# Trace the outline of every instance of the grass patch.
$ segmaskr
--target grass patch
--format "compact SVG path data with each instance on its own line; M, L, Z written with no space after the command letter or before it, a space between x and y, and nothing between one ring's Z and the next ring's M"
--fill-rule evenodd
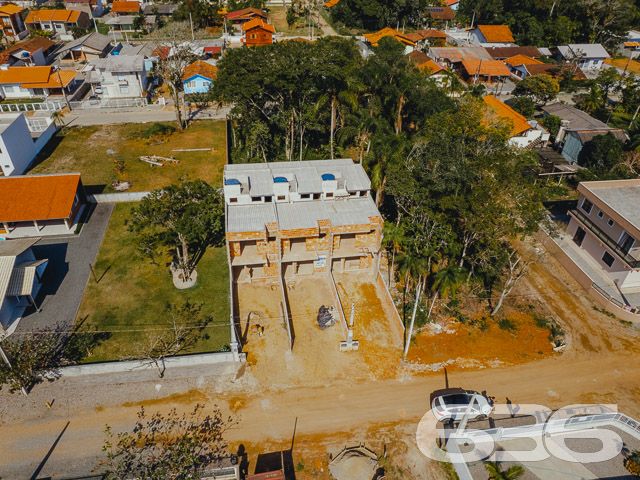
M283 33L290 36L292 35L307 36L310 34L308 26L308 17L297 17L293 25L289 27L286 21L286 9L282 6L270 6L268 10L269 18L277 33ZM315 35L321 35L322 33L319 25L315 24Z
M503 318L497 321L497 323L499 328L506 331L513 332L517 330L517 326L516 325L513 321L508 318Z
M91 193L114 192L110 182L117 180L125 180L132 183L131 191L143 191L156 189L176 182L180 179L202 179L213 185L221 184L222 172L225 161L225 121L197 121L179 133L172 122L158 122L150 124L124 124L66 128L64 133L58 133L47 145L35 160L34 166L27 174L44 174L68 172L81 172L84 186L93 186ZM173 156L181 162L162 166L152 166L138 159L143 155ZM119 176L114 166L117 161L124 161L124 173ZM171 152L175 149L193 149L197 148L214 148L206 151Z
M154 265L138 255L134 236L128 232L124 223L130 214L131 204L117 204L114 210L94 267L99 283L89 280L78 315L79 331L113 332L93 347L85 362L97 362L121 359L137 355L137 344L145 338L145 329L157 328L165 313L166 302L181 305L185 300L202 305L202 314L212 316L212 322L203 330L209 338L202 338L189 353L217 351L225 349L229 342L229 296L228 271L226 263L226 252L224 248L209 248L197 266L198 280L194 287L182 291L174 288L169 270L163 261L161 265Z

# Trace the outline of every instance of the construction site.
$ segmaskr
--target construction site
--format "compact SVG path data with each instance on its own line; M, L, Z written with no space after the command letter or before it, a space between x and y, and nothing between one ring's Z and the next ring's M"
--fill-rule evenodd
M383 221L370 194L370 181L361 166L349 159L309 161L302 163L271 163L255 165L225 165L224 188L226 211L226 234L232 298L232 316L237 339L248 356L248 362L258 369L284 367L295 377L310 374L328 379L340 374L349 355L358 362L373 353L398 357L404 334L402 322L379 272Z

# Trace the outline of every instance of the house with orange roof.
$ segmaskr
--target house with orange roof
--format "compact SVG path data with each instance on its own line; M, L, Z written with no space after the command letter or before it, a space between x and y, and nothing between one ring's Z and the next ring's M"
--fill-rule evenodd
M235 25L242 25L252 20L256 19L260 19L266 22L268 21L268 16L266 11L251 7L235 11L229 12L225 15L225 20L232 22Z
M455 18L455 11L451 8L447 6L428 6L425 10L430 16L434 20L437 22L442 23L454 20Z
M256 18L243 24L242 29L243 34L242 43L248 46L256 46L269 45L273 43L273 36L275 33L275 28L270 24L261 19Z
M217 67L203 60L198 60L185 68L182 76L183 88L185 94L204 93L208 92L213 82L217 76Z
M517 54L504 60L505 65L508 67L512 74L519 79L523 79L527 77L529 73L526 67L529 65L539 65L544 63L533 58L521 54Z
M503 47L516 46L514 38L510 28L506 25L479 25L469 32L470 43L475 46L490 47Z
M73 10L66 10L54 9L52 10L42 9L40 10L34 10L30 11L25 21L29 30L37 30L48 31L63 35L71 34L74 28L87 29L90 25L90 15L83 11Z
M140 3L136 1L121 0L115 0L112 4L110 12L118 16L123 15L134 15L139 13L141 8Z
M505 124L511 129L511 136L509 144L519 148L524 148L528 149L536 147L544 148L549 141L550 133L535 120L528 120L509 106L502 102L492 95L487 95L482 99L488 107L487 112L486 121L492 125L498 125Z
M459 7L459 0L444 0L443 3L447 6L451 8L452 10L457 11Z
M460 72L466 82L467 81L487 83L503 82L512 75L506 65L503 62L495 60L466 60L461 62L460 68Z
M32 237L37 236L67 234L75 228L81 210L86 201L86 197L79 173L66 174L38 175L0 177L0 203L3 207L0 211L0 235L4 238Z
M47 65L49 57L52 56L53 52L56 48L55 42L42 37L35 37L15 44L0 53L0 65L19 66L43 66Z
M23 98L40 98L54 96L64 96L63 88L66 94L70 94L78 87L81 82L80 74L74 70L66 70L56 69L52 66L16 66L10 67L3 64L0 68L0 93L4 99Z
M385 37L393 37L398 41L406 46L411 47L415 47L416 43L408 38L407 35L403 34L395 29L388 27L386 27L377 32L366 34L363 35L368 43L373 47L377 47L380 40Z
M448 37L445 33L439 30L435 29L429 29L425 30L420 30L415 32L404 34L406 38L407 38L413 42L418 46L428 45L434 47L441 47L445 45Z
M11 41L16 41L21 40L28 35L27 28L22 18L21 13L24 9L16 5L10 3L0 7L0 19L2 31L2 36Z

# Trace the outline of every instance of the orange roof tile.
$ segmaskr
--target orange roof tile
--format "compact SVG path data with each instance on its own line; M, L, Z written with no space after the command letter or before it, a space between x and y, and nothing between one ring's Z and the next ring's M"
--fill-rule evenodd
M184 81L196 75L200 75L208 79L213 80L217 77L217 67L206 62L201 60L198 60L186 67L183 72L182 79Z
M484 76L510 76L511 74L508 68L502 61L494 60L487 60L481 61L473 60L461 61L462 66L466 71L469 76L477 75Z
M477 27L485 38L486 42L491 43L513 43L514 39L512 33L510 29L507 25L478 25Z
M414 63L419 70L424 71L428 70L430 75L437 73L445 69L435 62L427 55L422 52L418 51L414 51L409 54L409 57Z
M53 21L73 23L77 22L82 12L74 10L59 10L34 10L30 11L24 23L32 23Z
M506 59L503 61L513 66L527 65L536 64L542 64L543 62L525 55L519 54Z
M258 16L264 19L267 19L267 14L265 11L251 7L235 11L229 12L225 15L228 20L239 20L246 19L248 20L256 16Z
M497 114L501 118L509 120L512 124L512 135L518 135L532 128L529 124L526 118L493 96L489 95L483 97L484 102L492 108Z
M115 0L112 5L111 12L116 13L138 13L140 10L140 3L136 1L119 0Z
M20 86L23 88L60 88L61 86L65 87L69 85L74 79L78 75L77 71L61 70L57 72L52 72L48 79L46 83L36 82L28 83L24 83Z
M261 19L254 19L248 22L243 25L242 30L244 32L248 31L254 28L260 28L268 31L275 34L275 28L270 24L265 22Z
M640 73L640 62L631 59L625 58L618 58L616 59L605 59L604 63L608 64L624 71L629 72L636 74Z
M0 6L0 16L4 16L11 15L22 12L24 9L20 7L13 4L6 4L8 5Z
M388 36L396 38L400 42L406 45L414 46L415 42L411 41L407 36L396 30L389 27L386 27L381 30L377 32L366 34L364 36L369 42L373 46L378 46L378 42L383 38Z
M340 0L330 0L324 4L325 7L330 8L337 4Z
M31 83L44 83L48 81L52 68L51 66L22 66L18 67L8 67L6 70L0 69L0 84L16 84L28 82Z
M447 6L451 6L459 3L459 0L446 0L446 2Z
M68 218L70 216L76 192L80 183L80 174L65 174L63 175L23 176L11 177L0 177L0 222L12 222Z

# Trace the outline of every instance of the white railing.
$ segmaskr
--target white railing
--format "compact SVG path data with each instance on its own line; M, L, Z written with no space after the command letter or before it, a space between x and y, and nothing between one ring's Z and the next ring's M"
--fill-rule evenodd
M52 101L28 103L4 103L0 104L0 113L16 113L20 112L43 111L47 111L52 112L61 110L67 106L63 99L60 101Z
M88 109L118 108L127 107L143 107L148 104L145 98L137 97L135 98L123 98L101 99L77 101L70 102L71 108L75 110Z

